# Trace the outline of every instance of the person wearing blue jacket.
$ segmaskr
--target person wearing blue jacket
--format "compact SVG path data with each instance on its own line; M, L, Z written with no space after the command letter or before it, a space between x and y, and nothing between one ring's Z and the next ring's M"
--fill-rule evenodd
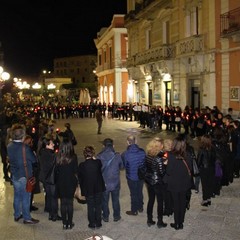
M122 157L124 165L126 171L126 175L128 186L130 191L131 203L131 210L126 212L127 215L131 215L134 216L138 215L138 212L143 212L143 204L144 206L143 197L143 188L144 180L140 180L138 176L138 168L144 164L145 159L146 155L145 151L136 144L136 140L135 136L131 135L127 137L127 143L128 145L126 151L122 152Z
M7 151L9 158L10 168L12 181L14 189L14 198L13 202L14 212L14 221L17 222L23 217L23 224L35 224L39 222L39 220L32 218L30 212L30 199L31 193L26 191L26 187L27 177L31 177L33 174L32 166L37 161L36 157L33 152L29 146L23 143L23 140L26 134L25 126L20 124L14 124L11 129L12 135L12 142L9 143L7 147ZM26 160L27 176L26 175L23 153L25 151Z
M113 220L116 222L120 220L121 219L120 208L119 193L120 195L120 170L124 168L121 156L121 154L115 151L113 144L113 140L110 138L106 138L103 142L103 146L104 146L102 150L96 157L101 160L102 164L102 173L104 180L106 188L106 190L103 194L102 205L102 218L104 222L109 222L109 213L110 215L109 206L109 198L111 194L113 213Z

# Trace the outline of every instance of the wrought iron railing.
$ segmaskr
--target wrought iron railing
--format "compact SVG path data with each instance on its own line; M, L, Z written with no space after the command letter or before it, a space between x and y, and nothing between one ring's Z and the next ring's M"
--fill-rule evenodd
M235 32L239 32L240 30L240 7L220 15L220 20L221 26L220 33L222 37L234 34Z

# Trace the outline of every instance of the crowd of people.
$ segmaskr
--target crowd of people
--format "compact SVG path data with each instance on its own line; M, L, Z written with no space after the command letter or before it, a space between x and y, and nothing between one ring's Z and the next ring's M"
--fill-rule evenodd
M130 209L125 213L130 216L135 216L144 211L143 187L147 186L148 200L146 209L148 227L155 225L153 206L157 197L157 228L164 228L168 225L163 221L164 216L174 215L174 222L169 225L176 230L183 229L186 210L190 209L191 190L194 189L198 194L200 182L202 189L202 207L210 207L211 199L220 194L222 186L227 186L233 182L234 178L239 178L240 162L240 124L238 120L233 120L230 113L225 116L216 108L206 108L199 111L186 107L183 113L179 107L174 108L166 107L164 112L161 108L142 111L133 120L139 121L141 127L150 126L157 126L162 129L162 124L166 124L166 131L177 131L178 135L173 140L169 139L153 138L145 147L140 147L135 136L126 136L127 149L121 153L115 151L113 139L109 138L104 139L102 152L96 153L93 146L85 146L83 153L85 160L79 164L78 157L74 150L78 142L71 128L70 123L66 122L64 131L55 131L53 119L47 119L38 114L23 114L19 111L14 114L1 114L1 119L4 123L1 127L1 155L3 163L4 178L13 185L14 193L13 205L14 209L14 221L18 222L22 217L24 224L35 224L40 221L31 217L31 211L38 210L33 204L34 194L40 193L40 187L42 183L45 194L45 202L44 211L48 213L48 221L62 221L63 229L73 229L74 200L76 189L80 186L82 196L86 199L89 227L93 229L102 227L102 221L109 222L110 211L109 202L110 196L112 201L113 220L117 222L121 220L120 188L121 190L120 171L124 169L130 194ZM31 194L25 190L27 178L33 175L37 178L35 189ZM189 143L188 136L199 140L199 148L196 153ZM101 126L104 114L99 107L94 116L100 114L97 133L101 135ZM144 178L140 178L138 173L140 168L145 168ZM155 120L147 121L144 116L154 116ZM196 175L193 166L195 161L199 171ZM23 164L25 155L27 164ZM29 174L26 177L26 167ZM183 126L185 131L180 133Z

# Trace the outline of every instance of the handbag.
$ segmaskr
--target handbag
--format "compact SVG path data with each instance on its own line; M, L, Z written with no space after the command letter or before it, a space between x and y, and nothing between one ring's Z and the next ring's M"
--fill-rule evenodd
M82 196L81 193L80 185L78 184L75 191L74 196L74 197L77 201L78 203L82 204L86 204L86 200L85 196Z
M27 180L26 185L26 192L33 192L34 189L36 184L36 178L34 176L28 177L27 163L26 160L26 152L25 145L24 143L22 149L23 153L23 157L24 167L26 175Z
M29 192L33 192L33 191L35 188L36 182L36 178L33 176L27 179L26 187L26 191Z

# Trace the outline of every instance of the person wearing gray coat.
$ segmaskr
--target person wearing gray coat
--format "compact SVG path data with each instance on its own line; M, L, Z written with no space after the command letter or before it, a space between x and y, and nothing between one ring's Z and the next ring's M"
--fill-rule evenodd
M113 140L110 138L106 138L103 142L103 148L101 152L97 154L97 158L101 160L102 164L102 174L105 182L106 190L103 194L102 205L102 218L104 222L108 222L110 213L109 206L109 200L111 194L113 212L113 220L116 222L120 220L121 218L121 214L119 197L120 193L120 170L124 168L124 167L120 153L116 152L113 145Z

